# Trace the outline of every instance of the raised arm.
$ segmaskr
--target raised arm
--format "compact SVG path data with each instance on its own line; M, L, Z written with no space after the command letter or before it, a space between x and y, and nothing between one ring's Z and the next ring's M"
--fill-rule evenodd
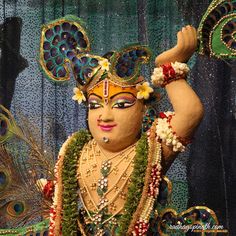
M185 140L189 140L191 139L196 128L200 122L203 116L203 107L201 102L199 98L196 94L184 79L179 79L170 83L165 86L167 93L174 110L175 114L172 118L170 122L172 128L181 139ZM159 66L169 62L187 62L192 55L196 49L197 45L196 29L190 26L187 26L177 33L177 45L173 48L165 52L158 56L155 61L157 66ZM164 172L168 170L169 167L175 158L178 153L172 151L172 147L166 146L163 142L163 164Z

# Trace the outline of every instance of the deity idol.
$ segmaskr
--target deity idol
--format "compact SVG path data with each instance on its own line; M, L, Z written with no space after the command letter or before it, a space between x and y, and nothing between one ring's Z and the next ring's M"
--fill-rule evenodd
M88 54L90 44L84 28L77 22L67 17L59 21L53 22L43 29L41 43L41 66L50 78L54 80L67 80L70 76L69 70L61 63L60 56L54 57L51 52L57 48L68 60L77 83L73 99L88 104L88 123L89 131L80 131L72 135L62 146L55 169L55 188L50 217L50 235L75 235L79 232L83 235L146 235L149 230L149 222L151 215L155 209L154 205L159 193L159 186L163 175L167 170L179 152L184 151L186 146L203 116L203 108L199 98L185 80L189 69L185 63L190 58L197 46L196 30L188 25L178 32L176 46L158 56L155 61L156 67L151 77L153 86L160 86L166 89L174 111L161 113L159 118L154 118L146 112L148 106L156 97L154 90L140 72L141 64L147 63L151 56L150 50L145 46L136 45L128 46L116 52L107 53L104 57ZM54 32L60 35L61 30L61 37L55 38ZM147 122L143 125L144 117Z
M195 29L190 26L184 27L177 35L177 43L175 47L157 56L153 73L150 80L141 75L140 65L150 62L151 51L145 46L136 45L128 46L118 51L108 53L102 57L90 54L90 42L80 20L72 16L67 16L43 26L40 48L40 63L47 77L55 82L62 82L74 77L77 83L73 99L88 104L88 121L89 131L82 130L73 134L62 146L55 168L55 177L54 181L41 180L45 199L53 200L49 226L47 220L22 228L15 228L16 222L20 226L28 220L36 220L43 215L42 205L48 207L36 198L35 192L30 189L36 186L30 175L20 185L19 169L13 165L12 172L9 168L11 158L6 149L2 146L13 134L21 138L31 145L32 139L24 139L24 132L17 127L11 114L5 108L0 107L8 116L0 113L0 223L10 222L11 229L0 229L0 235L24 235L28 234L47 235L49 230L49 235L122 235L177 235L171 231L164 231L171 225L178 228L179 224L188 227L207 224L213 226L219 223L214 212L205 206L193 207L179 214L171 208L159 210L157 207L163 192L163 183L167 182L164 175L178 154L184 150L203 116L203 107L198 97L185 81L189 69L185 64L196 49L197 38ZM205 13L198 28L199 54L216 57L220 59L235 58L235 21L236 1L222 1L214 0ZM160 112L159 117L154 117L150 106L157 101L154 87L166 88L174 112ZM32 166L44 167L49 162L34 144L33 147L40 158L32 160ZM42 201L42 192L39 197Z

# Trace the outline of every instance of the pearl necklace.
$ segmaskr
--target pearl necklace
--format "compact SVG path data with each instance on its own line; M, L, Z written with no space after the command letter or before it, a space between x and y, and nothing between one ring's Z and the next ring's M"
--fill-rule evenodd
M135 154L135 144L130 146L124 150L108 158L102 151L94 140L91 140L86 146L82 152L81 157L82 162L79 163L80 177L85 188L80 192L87 193L89 198L89 202L95 207L96 211L94 216L92 217L84 202L83 204L90 220L97 225L103 226L107 222L112 220L114 225L114 216L118 214L122 211L123 207L119 209L107 219L103 220L104 216L108 211L108 206L109 204L112 208L115 204L114 203L117 198L123 191L127 185L131 172L128 177L126 172L130 166L133 162ZM126 166L113 185L109 188L108 184L109 182L109 176L113 171L116 176L118 173L118 166L125 161L128 162ZM98 204L96 204L89 189L89 187L86 183L85 178L89 176L91 173L93 178L93 182L91 185L92 191L97 190L97 193L100 198ZM101 152L105 158L105 161L102 162L100 172L101 176L97 182L94 173L98 167L97 158L101 158ZM86 164L91 168L86 170L87 175L85 177L83 171L82 164ZM115 189L115 195L109 200L106 198L107 194ZM114 158L122 156L114 164L113 162ZM124 181L119 188L117 187L121 180L125 180ZM82 202L83 200L81 193L80 195Z

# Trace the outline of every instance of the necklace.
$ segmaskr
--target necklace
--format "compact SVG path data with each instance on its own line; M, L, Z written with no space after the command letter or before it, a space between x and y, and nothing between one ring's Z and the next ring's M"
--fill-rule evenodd
M76 133L66 141L67 145L64 147L65 151L61 153L62 157L61 168L55 167L55 172L62 173L62 177L56 179L55 188L56 190L58 187L58 183L62 183L62 181L66 184L62 190L58 191L57 197L53 200L53 204L51 209L52 213L52 217L50 219L50 232L54 233L56 224L62 225L62 233L66 235L77 235L77 230L83 235L87 236L87 224L92 223L86 220L86 205L82 202L84 207L80 207L78 199L78 188L80 189L77 179L82 177L81 176L78 166L78 162L84 162L81 153L84 146L90 141L90 136L88 132L83 130ZM123 213L117 218L112 219L117 220L118 230L117 235L122 236L128 234L132 234L133 230L140 226L136 224L142 224L142 219L148 220L150 212L153 208L153 204L149 204L149 200L153 201L157 196L156 191L149 193L154 180L151 176L151 172L156 164L160 168L161 148L160 150L161 144L155 140L155 125L153 125L148 135L144 133L138 141L134 161L133 171L131 175L131 181L123 209ZM110 228L110 224L106 224L106 227L111 233L114 228ZM63 202L61 206L56 199L62 198ZM56 214L62 217L56 218L56 223L54 219ZM96 233L101 233L104 229L100 229ZM94 225L96 231L98 225L91 224ZM57 207L61 209L60 211L56 211ZM156 188L158 193L158 183ZM145 190L140 191L140 187ZM58 234L50 234L53 235L60 235ZM62 208L64 213L62 215ZM147 214L143 215L146 212L147 210ZM81 202L83 199L81 196Z
M82 183L88 194L89 202L91 202L93 206L96 210L95 215L92 217L87 208L85 203L83 202L85 209L90 220L101 228L106 223L112 220L114 225L114 217L122 211L123 207L120 207L120 209L116 210L114 202L123 191L127 184L130 179L129 178L132 172L128 176L126 172L130 167L133 162L135 154L135 144L130 146L118 153L109 157L102 151L96 142L93 139L84 149L81 156L82 160L86 161L86 165L93 168L86 172L90 173L93 178L93 182L91 186L93 191L97 185L97 194L100 198L98 204L96 204L89 189L89 186L87 185L85 180L86 176L83 175L83 170L81 162L79 165L79 170L81 174ZM117 177L115 183L109 187L109 177L113 172ZM115 211L109 218L105 219L104 215L108 213L108 205ZM119 165L125 163L123 162L127 162L124 169L118 174ZM99 171L100 177L96 183L95 181L94 172ZM114 190L112 198L108 200L106 195ZM100 170L97 170L99 165L98 166L99 159L97 158L103 159L101 166ZM119 182L120 188L117 187ZM103 154L103 158L102 158L100 154Z

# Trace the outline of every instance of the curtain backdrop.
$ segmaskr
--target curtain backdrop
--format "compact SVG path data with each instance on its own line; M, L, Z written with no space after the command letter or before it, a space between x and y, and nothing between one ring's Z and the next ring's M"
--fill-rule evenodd
M86 108L83 104L79 106L71 99L75 82L71 81L63 86L55 85L46 80L40 70L38 61L40 33L41 25L50 21L68 14L72 14L81 17L86 23L92 43L92 53L102 55L109 51L118 49L130 43L139 43L147 44L153 51L153 57L176 44L176 34L185 24L191 24L197 27L202 16L210 3L208 0L119 0L1 0L0 6L0 103L8 107L18 120L22 113L38 129L41 145L54 153L55 159L59 148L68 135L77 130L86 127ZM181 211L189 207L197 205L205 205L215 211L221 224L230 231L230 235L236 235L236 128L236 70L233 62L224 62L195 55L189 63L192 69L189 82L201 98L205 108L205 116L194 138L193 143L188 149L186 153L180 155L169 170L168 175L174 183L173 204ZM161 99L156 108L160 111L171 110L171 107L164 91L160 90ZM154 65L153 61L149 66L145 67L143 71L146 77L149 78Z

